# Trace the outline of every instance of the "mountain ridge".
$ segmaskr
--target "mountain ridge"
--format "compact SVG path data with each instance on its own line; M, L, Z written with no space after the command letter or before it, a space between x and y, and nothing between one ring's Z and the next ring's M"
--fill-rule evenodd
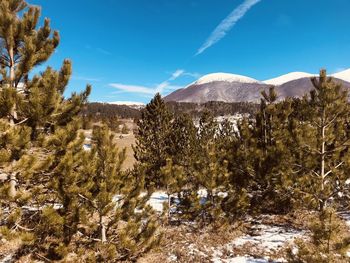
M271 85L275 86L280 99L288 97L301 97L313 88L311 77L318 77L316 75L304 72L292 72L269 80L261 81L245 76L227 73L214 73L206 75L184 88L175 91L164 98L167 101L202 103L211 101L234 102L259 102L261 97L261 92L268 89ZM337 82L343 85L345 88L350 90L350 69L338 73L330 75Z

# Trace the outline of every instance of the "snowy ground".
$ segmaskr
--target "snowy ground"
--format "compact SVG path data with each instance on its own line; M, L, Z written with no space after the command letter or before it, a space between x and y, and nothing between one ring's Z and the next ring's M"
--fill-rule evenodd
M287 262L279 256L285 247L289 244L296 238L302 237L305 233L301 230L297 230L287 226L283 226L269 225L265 224L260 221L255 221L250 230L250 234L246 234L236 238L230 242L222 246L214 247L206 247L204 246L200 247L195 244L189 244L186 252L190 255L195 255L207 260L204 262L223 263L278 263ZM168 258L168 262L182 262L172 253Z
M257 218L249 218L246 222L249 227L244 232L245 234L231 238L226 242L227 239L223 239L222 245L203 243L197 242L191 238L181 241L183 252L193 258L192 262L202 262L196 259L200 258L206 259L203 262L224 263L279 263L286 262L281 255L281 251L287 246L292 243L294 239L307 236L305 231L293 228L288 224L282 223L278 223L274 216L268 215L264 215ZM163 205L168 199L167 193L159 191L152 194L149 203L153 208L160 213L163 211ZM167 262L183 262L177 256L175 252L170 251L167 255ZM341 212L341 217L345 219L350 228L350 212ZM6 257L0 256L0 263L11 262L11 254ZM205 197L205 193L201 192L198 194ZM209 236L210 240L213 237ZM186 235L192 235L189 233Z
M211 258L210 262L217 263L256 263L279 262L283 262L283 259L273 261L270 256L275 254L288 244L292 242L295 238L302 237L305 233L302 231L285 226L271 225L263 224L261 220L255 220L252 224L249 234L244 235L233 240L224 246L218 247L207 247L209 248L198 247L194 244L188 244L188 254L196 254L207 258ZM157 212L162 212L164 202L167 202L167 196L165 192L154 192L150 198L149 203ZM168 260L171 262L179 262L175 255L169 255ZM250 251L249 255L240 255L239 252L245 250L248 246ZM255 258L251 255L258 255L258 253L265 256L262 258ZM201 197L206 194L204 193L200 192Z
M252 234L247 234L237 238L223 247L216 250L213 256L212 262L217 263L250 263L279 262L286 262L283 258L278 259L278 253L288 245L292 243L294 239L302 237L305 233L303 231L284 226L267 225L257 221L251 228ZM247 251L248 250L250 255L234 256L241 251ZM264 258L255 258L251 256L261 255ZM223 250L226 254L229 252L229 256L224 256Z
M305 237L306 235L305 231L293 228L286 224L263 223L266 222L274 222L273 216L266 215L258 219L250 219L248 220L251 226L248 233L234 239L223 246L215 247L208 247L202 246L200 247L195 244L186 244L186 250L189 255L196 255L208 259L208 262L219 263L277 263L286 262L284 258L279 257L280 252L293 242L297 238ZM149 203L156 211L161 212L163 209L163 203L167 201L167 196L165 192L156 192L150 198ZM346 221L350 227L350 213L348 212L339 213ZM175 254L168 255L168 262L180 262ZM203 193L198 194L205 195Z

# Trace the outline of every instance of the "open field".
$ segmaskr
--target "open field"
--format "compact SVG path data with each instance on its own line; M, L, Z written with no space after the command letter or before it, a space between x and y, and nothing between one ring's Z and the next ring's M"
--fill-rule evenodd
M128 169L132 168L135 162L134 154L133 152L132 145L136 144L135 143L135 137L133 133L131 133L124 135L126 134L120 135L122 134L116 134L116 138L115 139L120 150L121 149L126 148L126 159L123 165L123 169L127 170Z
M129 131L128 134L116 133L114 133L115 139L115 141L117 145L120 150L126 148L126 160L124 161L123 168L124 170L131 169L133 166L135 162L134 154L133 152L132 145L134 145L136 141L135 136L133 132L136 126L132 120L128 119L124 119L123 118L122 123L126 125ZM91 129L89 130L84 130L84 133L87 139L86 140L86 144L89 148L89 146L91 142L92 131ZM95 123L95 125L100 125L97 123Z

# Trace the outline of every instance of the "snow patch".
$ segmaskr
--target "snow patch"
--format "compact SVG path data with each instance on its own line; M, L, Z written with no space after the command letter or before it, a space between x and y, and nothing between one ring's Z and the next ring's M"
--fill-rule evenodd
M236 257L229 259L224 260L220 259L213 259L212 262L215 263L274 263L274 261L271 261L267 259L257 259L246 256L238 256L240 257Z
M249 83L259 83L259 81L255 79L245 76L235 74L223 73L211 73L213 74L209 74L202 77L192 84L200 85L215 82L221 81L226 82L230 82Z
M116 101L114 102L108 102L108 104L120 105L131 106L145 106L145 104L140 102L126 101Z
M163 207L165 201L166 203L168 200L168 195L164 192L160 191L158 192L154 192L151 196L148 202L149 205L156 211L160 213L164 212L163 211Z
M331 75L332 77L340 79L345 81L350 82L350 69L349 69L342 71Z
M301 238L305 233L301 231L293 229L286 229L285 227L265 225L263 224L259 224L252 229L259 233L256 235L245 235L233 241L232 244L234 246L241 247L249 243L266 251L275 251L281 248L290 242L297 238Z
M263 81L265 84L278 86L297 79L312 77L317 76L317 75L304 72L292 72L275 78Z

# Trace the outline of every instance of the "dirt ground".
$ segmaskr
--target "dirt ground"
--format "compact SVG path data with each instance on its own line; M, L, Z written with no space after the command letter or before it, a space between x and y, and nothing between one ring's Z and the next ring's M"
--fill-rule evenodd
M123 169L127 170L128 169L132 168L134 163L135 163L134 153L132 147L135 143L135 138L134 134L130 133L126 135L125 134L121 135L122 134L116 134L116 138L117 146L121 149L126 148L126 159L123 165Z

